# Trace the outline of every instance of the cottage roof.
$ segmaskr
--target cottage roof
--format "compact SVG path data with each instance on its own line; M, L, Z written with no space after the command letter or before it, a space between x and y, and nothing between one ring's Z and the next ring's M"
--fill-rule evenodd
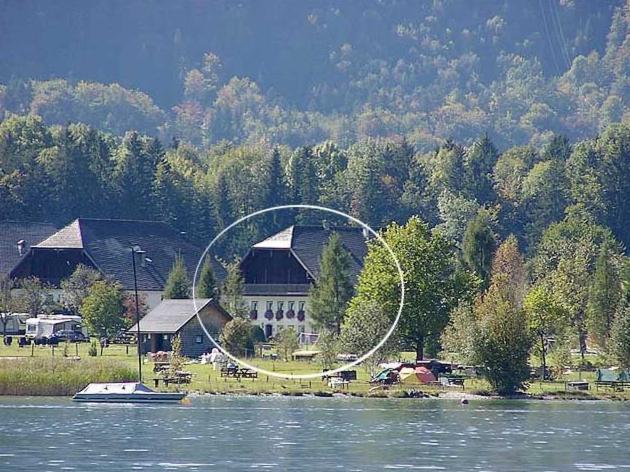
M36 250L57 249L82 250L98 269L104 274L120 282L125 289L132 289L134 284L131 260L131 247L140 246L149 261L143 265L137 257L137 281L139 290L158 291L162 290L175 259L178 254L182 255L191 280L203 250L185 239L183 235L163 222L131 220L115 220L79 218L33 247ZM213 262L213 268L218 279L222 279L225 272L219 263Z
M51 223L22 222L4 221L0 223L0 274L4 275L8 275L28 253L31 246L42 241L52 234L57 231L57 227ZM18 249L18 241L24 241L24 249L21 255Z
M198 298L196 301L197 312L195 309L195 302L191 299L172 299L164 300L157 306L142 318L140 322L140 331L143 333L152 333L175 334L182 328L199 312L208 306L212 306L225 316L227 322L232 317L218 304L212 299L202 299ZM134 335L137 331L137 324L128 330Z

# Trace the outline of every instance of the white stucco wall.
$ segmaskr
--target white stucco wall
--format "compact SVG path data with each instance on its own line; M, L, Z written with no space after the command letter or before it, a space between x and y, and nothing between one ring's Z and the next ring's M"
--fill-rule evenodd
M245 295L244 298L248 308L248 312L251 311L254 301L257 305L258 316L257 320L249 320L252 324L260 327L265 331L266 325L271 325L272 329L272 336L275 336L279 330L290 326L294 328L296 332L314 333L315 331L311 323L310 314L307 296L295 296L273 295L266 296L262 295L251 296ZM304 302L305 319L303 322L297 321L297 313L299 310L300 302ZM279 305L279 301L283 303L284 317L280 320L276 320L275 315ZM271 308L274 314L273 319L267 320L264 315L267 309L268 301L272 304ZM289 310L290 302L294 303L295 318L291 319L286 318L286 312Z

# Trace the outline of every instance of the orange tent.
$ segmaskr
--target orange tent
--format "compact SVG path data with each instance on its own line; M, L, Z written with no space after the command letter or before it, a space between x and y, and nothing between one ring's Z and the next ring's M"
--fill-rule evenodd
M416 367L414 368L406 367L401 369L400 374L400 378L402 383L426 384L427 383L436 381L436 379L432 372L424 367Z
M415 370L415 374L418 379L421 383L425 383L434 382L437 380L435 376L430 370L425 367L420 366L422 367L416 367Z

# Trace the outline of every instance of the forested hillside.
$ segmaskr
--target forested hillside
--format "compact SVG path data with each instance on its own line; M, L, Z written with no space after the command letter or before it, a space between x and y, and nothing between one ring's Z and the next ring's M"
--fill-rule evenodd
M468 295L433 297L438 312L457 306L444 339L446 347L465 354L471 327L513 326L524 333L522 310L529 310L530 331L543 339L560 338L563 328L551 332L546 315L570 327L571 341L585 355L587 336L604 346L612 335L625 350L630 329L630 264L626 255L630 239L630 0L452 1L215 1L66 1L61 3L0 1L0 202L0 220L52 221L62 225L77 217L163 219L203 246L236 218L261 208L292 203L318 204L345 211L396 238L410 238L409 252L419 260L437 244L436 258L450 275L430 276L431 280L450 279ZM247 224L221 242L218 254L227 260L244 252L252 242L294 223L323 223L312 213L269 215ZM416 314L423 318L425 263L416 263ZM415 337L436 347L448 316L440 325Z
M64 2L65 7L39 0L22 2L0 1L0 113L37 113L47 125L82 122L119 135L133 129L170 142L173 138L206 147L221 142L260 144L310 145L330 139L345 147L367 138L403 136L420 151L429 151L450 138L467 145L486 132L501 151L515 145L531 144L539 148L549 142L553 133L562 134L574 141L593 137L612 123L627 120L629 63L628 4L622 0L595 2L590 0L490 1L472 3L458 0L413 1L409 0L354 1L198 1L168 2L124 1Z

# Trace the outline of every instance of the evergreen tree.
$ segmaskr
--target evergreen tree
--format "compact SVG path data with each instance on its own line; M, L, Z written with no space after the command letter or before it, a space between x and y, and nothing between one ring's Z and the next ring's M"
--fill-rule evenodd
M349 271L350 267L350 256L343 246L341 238L338 233L333 233L323 250L320 262L320 273L317 281L311 290L309 300L311 314L313 321L318 328L339 335L347 305L353 294L353 289Z
M498 151L486 133L480 140L474 143L468 151L466 157L466 187L470 196L478 201L482 204L486 204L494 201L496 197L493 186L493 181L492 177L494 167L498 159Z
M119 196L119 216L126 216L132 218L144 219L151 218L154 213L153 197L154 193L154 177L157 164L161 158L161 150L153 139L149 143L136 132L128 132L125 136L117 151L116 161L116 185Z
M587 313L587 325L589 334L593 336L600 346L605 348L609 337L615 313L617 311L622 294L621 280L614 260L614 246L612 241L606 240L601 246L595 265L592 284L590 288Z
M529 377L529 370L528 361L531 342L524 314L514 304L510 296L510 287L504 275L500 274L495 277L486 294L476 308L477 316L479 320L479 336L476 341L477 358L484 368L484 375L499 394L510 394L523 387L524 383Z
M200 270L195 294L197 298L211 298L218 299L218 293L217 286L212 267L211 261L209 256L206 256Z
M493 269L490 287L474 307L478 324L478 337L475 342L476 357L485 368L484 375L499 394L510 394L523 387L524 383L529 377L528 359L531 343L525 315L522 308L524 288L524 281L517 275L525 272L523 259L518 250L513 250L515 240L508 239L498 250ZM503 262L498 261L499 256L503 258Z
M472 220L468 224L465 231L462 244L462 254L464 262L469 269L479 276L482 281L482 288L487 288L489 281L493 255L496 245L496 238L492 228L492 221L490 212L485 209L480 209Z
M223 283L221 290L221 305L235 318L247 318L247 308L243 298L244 282L238 261L235 261L227 265L227 275Z
M264 191L266 194L264 197L264 208L285 205L288 201L288 188L282 166L281 158L279 150L275 148L272 153L268 163L266 171L268 180ZM289 212L283 211L275 211L264 215L266 229L270 232L281 230L289 224Z
M232 222L232 213L229 198L229 188L224 174L221 172L217 177L214 189L214 193L215 209L217 214L216 219L220 228L224 228Z
M179 254L175 259L174 263L169 273L164 289L164 299L186 299L190 298L190 283L184 261L183 257Z
M319 185L311 147L300 147L295 150L291 156L288 166L287 172L290 190L290 203L297 204L308 204L315 205L319 203ZM313 222L316 216L313 211L306 210L299 211L296 220L301 223L306 223Z
M620 304L611 328L610 346L609 346L611 353L616 361L624 368L630 368L630 304L627 302Z
M221 333L220 338L221 345L234 356L239 357L253 353L254 345L253 341L251 325L248 320L241 318L234 318L225 325Z
M268 164L268 184L267 189L268 193L266 201L266 206L269 207L282 205L286 203L287 199L287 188L282 167L281 157L277 148L275 148L272 153L271 157Z

